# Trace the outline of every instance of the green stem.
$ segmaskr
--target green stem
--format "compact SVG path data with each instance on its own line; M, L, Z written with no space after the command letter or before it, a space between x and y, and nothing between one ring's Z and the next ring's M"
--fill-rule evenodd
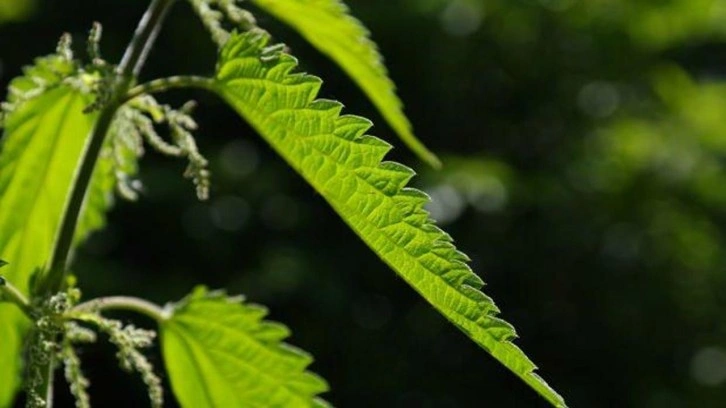
M87 189L89 183L106 134L112 123L115 113L124 100L125 96L142 67L157 36L165 16L176 0L153 0L146 12L142 18L117 70L117 77L114 82L109 103L103 108L83 153L81 165L76 175L70 198L66 207L59 232L55 244L50 263L49 275L44 286L45 294L57 292L62 286L77 223Z
M74 313L99 312L111 310L124 310L131 311L142 314L160 323L168 318L168 313L158 305L143 299L133 297L121 296L113 296L94 299L76 306L71 309L69 313L72 317Z
M76 173L70 197L65 209L58 234L55 241L49 265L48 274L38 287L37 295L46 297L61 290L65 279L69 257L77 223L88 186L105 137L110 127L116 112L141 69L158 34L165 17L176 0L153 0L142 18L117 70L112 86L110 102L103 107L85 147L80 168ZM42 369L44 377L41 385L34 391L45 403L47 408L53 408L53 374L55 366L54 358L50 358ZM32 352L29 358L33 364Z
M20 308L27 316L32 318L32 308L29 301L22 293L3 277L0 275L0 301L6 301L14 304Z
M121 76L129 76L136 77L140 72L148 56L161 29L164 20L175 0L153 0L138 25L133 38L126 50L121 62L118 67L118 71Z
M164 92L172 89L187 88L197 88L210 91L214 91L214 80L210 78L198 76L172 76L172 77L156 79L146 83L136 86L129 91L124 99L125 101L129 101L144 94L148 94Z

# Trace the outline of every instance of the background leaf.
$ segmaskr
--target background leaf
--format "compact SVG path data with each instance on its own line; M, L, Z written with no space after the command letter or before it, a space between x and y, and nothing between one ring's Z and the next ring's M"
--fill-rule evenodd
M165 362L174 392L183 407L269 407L274 406L295 407L328 406L317 395L328 390L327 384L319 377L305 370L312 360L309 355L282 342L290 333L286 327L277 323L262 321L268 311L262 307L243 303L241 298L230 298L219 292L208 293L205 289L199 288L175 307L172 316L161 324L162 346Z
M537 368L511 340L516 337L513 327L495 316L500 312L491 299L479 291L484 282L467 267L468 258L454 247L451 238L437 227L423 208L429 197L419 191L405 186L414 174L412 170L394 162L381 162L391 146L379 139L364 134L372 125L366 119L348 115L341 116L342 104L332 101L316 99L321 83L319 78L303 74L290 74L298 63L293 57L280 53L269 56L269 35L261 32L249 32L233 36L221 52L217 75L217 91L322 195L357 234L392 268L439 311L477 343L555 406L565 406L563 399L533 372Z
M402 104L395 92L395 85L389 77L376 45L370 38L370 34L361 22L349 14L348 8L343 2L336 0L254 0L255 4L296 29L310 43L333 60L352 78L371 100L389 124L396 132L403 142L423 160L435 167L441 167L439 159L420 142L413 133L412 126L404 114Z

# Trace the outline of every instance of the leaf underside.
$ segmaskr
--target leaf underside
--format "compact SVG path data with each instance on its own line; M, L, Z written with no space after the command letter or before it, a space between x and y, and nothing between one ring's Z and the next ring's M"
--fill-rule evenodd
M44 267L50 256L85 140L95 121L95 115L81 113L92 98L61 82L64 77L73 73L74 65L55 56L37 59L36 65L26 69L26 76L15 79L10 86L21 93L31 93L41 81L46 87L27 100L19 100L12 94L8 101L17 105L6 118L0 159L0 257L10 262L1 274L27 296L29 280L32 273ZM30 323L13 305L0 304L0 385L0 407L10 406L19 386L20 361L23 334Z
M328 390L326 382L319 377L305 370L312 360L309 355L282 342L290 333L285 326L263 320L267 312L263 307L243 303L242 298L229 298L219 292L208 292L200 287L194 293L174 307L172 316L161 324L162 348L165 362L174 392L183 407L325 407L329 405L315 396Z
M216 91L266 139L271 146L323 196L342 218L386 263L451 322L529 385L554 406L565 407L564 400L533 371L537 368L520 349L511 342L516 336L514 327L495 316L500 312L491 299L480 291L483 282L467 265L468 258L455 248L450 237L436 226L424 209L429 197L416 189L405 187L415 172L399 164L382 160L392 146L379 139L364 134L371 126L371 122L358 116L341 115L342 105L334 101L316 99L321 83L320 78L300 73L290 73L297 65L297 59L268 47L269 35L258 30L234 35L221 51L216 78Z
M370 33L362 23L350 14L347 6L341 0L252 0L256 5L297 30L307 41L338 64L357 84L368 97L405 144L424 161L436 168L441 166L440 160L415 137L410 123L404 113L402 103L396 94L394 84L388 74L376 45L370 38Z

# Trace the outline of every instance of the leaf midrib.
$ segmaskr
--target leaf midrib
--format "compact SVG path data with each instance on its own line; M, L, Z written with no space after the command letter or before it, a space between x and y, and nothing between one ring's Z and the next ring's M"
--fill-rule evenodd
M283 381L279 381L272 375L260 369L253 364L243 359L238 358L232 353L224 349L208 347L193 336L186 336L191 341L199 346L208 352L216 352L244 365L260 375L268 379L270 384L275 384L278 388L282 388L292 399L299 399L298 394ZM194 320L202 322L204 326L213 326L218 330L225 332L233 332L232 335L236 336L240 336L239 331L231 329L224 325L215 322L211 320L206 320L192 317L191 315L186 315L176 319L176 325L183 331L191 332L188 330L193 328L194 324L184 324L184 320ZM265 350L271 347L278 347L278 344L273 345L265 344L250 334L243 330L241 337L246 338L246 341L255 343ZM236 386L228 381L229 389L235 390Z
M167 330L169 330L176 335L177 339L188 352L190 358L198 373L202 373L203 372L200 364L197 360L197 353L195 353L191 346L188 342L185 336L180 333L174 329L174 323L167 323ZM202 389L206 399L212 407L214 401L212 398L212 394L210 390L206 381L201 381Z

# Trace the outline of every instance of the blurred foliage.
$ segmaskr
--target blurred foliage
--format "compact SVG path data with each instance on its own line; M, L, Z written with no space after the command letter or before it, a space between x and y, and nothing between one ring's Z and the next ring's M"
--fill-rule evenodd
M726 302L726 194L724 174L726 159L726 2L711 0L349 0L352 11L372 30L419 137L445 159L443 172L429 171L401 147L392 156L423 171L415 181L437 200L430 209L473 260L507 319L520 329L520 344L573 407L714 407L726 405L726 325L722 317ZM332 392L324 397L338 406L465 407L487 403L499 407L543 406L536 396L436 315L358 241L324 203L238 119L214 98L193 92L200 101L200 149L212 159L213 189L210 203L197 203L181 178L182 166L163 159L145 159L141 174L146 193L137 204L121 203L112 215L111 225L78 254L78 275L89 296L125 292L163 301L179 298L198 282L245 294L252 301L270 306L272 319L285 322L295 334L292 341L317 356L312 369L331 381ZM95 18L105 24L104 55L118 57L145 5L145 0L105 2L39 0L34 20L0 27L4 82L35 56L52 50L59 33L67 29L80 39ZM175 10L144 75L149 78L176 72L212 73L214 49L189 11L181 6ZM347 111L375 119L374 133L396 144L393 133L353 84L340 71L290 31L264 15L258 19L288 44L307 70L327 79L322 92L347 104ZM96 382L92 391L99 406L143 404L143 391L121 395L103 391L126 378L105 372L112 362L90 348L84 358ZM191 96L171 94L171 102Z
M36 8L36 0L0 0L0 24L8 22L18 22L27 20L34 12Z

